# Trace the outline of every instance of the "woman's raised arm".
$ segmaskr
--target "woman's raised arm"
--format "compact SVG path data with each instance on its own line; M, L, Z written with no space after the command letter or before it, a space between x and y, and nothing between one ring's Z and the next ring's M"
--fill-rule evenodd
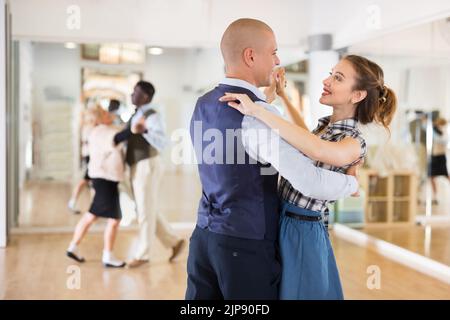
M220 101L226 101L232 107L244 114L252 116L260 120L273 129L278 131L279 135L290 144L310 158L331 165L340 167L350 164L358 159L361 153L361 148L360 144L356 139L349 137L337 142L326 141L313 134L306 129L289 122L253 102L247 95L243 94L226 93L226 95L220 98Z

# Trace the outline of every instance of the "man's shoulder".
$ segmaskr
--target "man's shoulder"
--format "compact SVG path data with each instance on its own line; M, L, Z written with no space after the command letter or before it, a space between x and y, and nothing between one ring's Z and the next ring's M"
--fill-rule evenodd
M198 111L207 109L211 111L216 110L220 110L225 103L220 101L219 100L220 97L224 95L224 91L223 93L217 85L216 87L203 94L203 95L198 98L196 104L195 109Z
M201 96L198 98L198 102L219 102L217 97L220 97L222 94L222 92L220 92L218 86L215 86L215 87L206 92Z
M266 102L262 101L257 101L256 104L260 105L269 111L279 116L283 116L282 115L278 108L275 106Z

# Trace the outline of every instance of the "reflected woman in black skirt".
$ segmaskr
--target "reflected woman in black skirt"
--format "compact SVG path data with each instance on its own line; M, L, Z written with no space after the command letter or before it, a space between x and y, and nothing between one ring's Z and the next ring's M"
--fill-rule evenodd
M430 173L433 192L433 204L438 205L437 196L437 189L436 178L440 176L444 176L450 180L447 165L446 153L448 141L446 134L446 129L447 121L442 118L437 118L433 124L433 148L432 152Z
M89 148L90 160L88 170L93 186L95 193L92 203L88 212L85 213L76 226L72 240L66 253L68 257L73 259L81 263L85 261L78 251L78 246L91 225L99 218L107 218L107 225L104 234L104 246L102 260L105 267L121 268L125 266L125 262L115 258L112 252L120 221L122 216L120 207L119 198L118 183L123 179L124 171L124 163L121 145L115 146L113 139L114 135L118 132L118 129L111 125L113 120L111 116L108 112L104 111L99 114L100 120L100 124L93 129L89 137Z

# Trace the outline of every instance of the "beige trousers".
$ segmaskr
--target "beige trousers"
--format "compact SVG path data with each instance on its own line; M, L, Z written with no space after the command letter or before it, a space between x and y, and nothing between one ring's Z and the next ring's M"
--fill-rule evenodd
M138 245L134 258L141 260L150 260L150 251L156 236L162 243L167 248L173 247L180 238L174 232L167 221L158 211L158 193L163 171L162 163L159 155L151 158L142 160L131 167L130 176L132 193L136 204L137 218L139 226Z

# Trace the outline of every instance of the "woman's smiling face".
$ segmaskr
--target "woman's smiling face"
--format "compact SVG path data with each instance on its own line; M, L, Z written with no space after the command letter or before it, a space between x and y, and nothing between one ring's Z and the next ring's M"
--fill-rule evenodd
M322 104L330 106L338 106L356 103L354 85L355 84L357 75L351 63L343 59L334 67L330 73L330 76L323 80L323 84L324 86L322 94L319 101Z

